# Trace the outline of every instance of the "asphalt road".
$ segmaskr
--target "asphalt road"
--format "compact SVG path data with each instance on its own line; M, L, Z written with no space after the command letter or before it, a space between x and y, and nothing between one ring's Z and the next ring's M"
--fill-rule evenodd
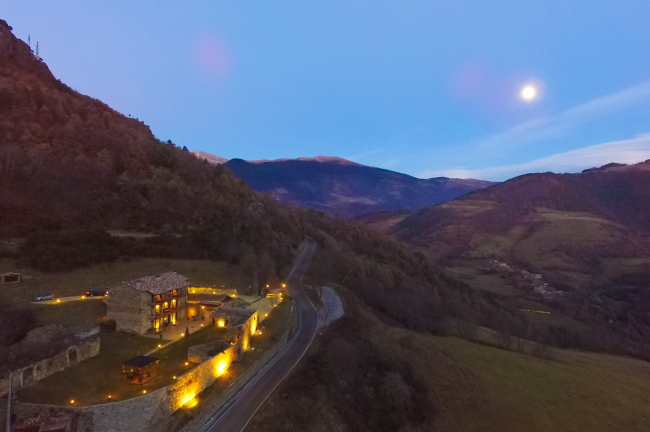
M246 426L266 400L300 360L311 344L318 327L318 314L314 306L305 293L302 286L302 277L316 246L315 242L309 241L298 259L287 280L287 288L295 303L299 314L299 323L298 332L286 349L269 363L208 422L200 431L213 432L241 432Z

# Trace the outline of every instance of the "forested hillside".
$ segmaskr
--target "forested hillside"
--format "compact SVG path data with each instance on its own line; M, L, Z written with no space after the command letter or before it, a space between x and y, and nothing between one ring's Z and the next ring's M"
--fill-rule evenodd
M256 193L223 166L213 166L173 143L158 140L143 122L123 116L98 100L79 94L54 78L45 64L34 56L25 43L15 38L4 21L0 21L0 171L2 193L0 197L0 224L2 237L26 238L18 252L6 251L45 271L63 271L124 256L165 256L215 259L243 266L263 279L273 273L281 274L291 262L293 252L306 235L329 240L345 256L358 263L353 270L370 276L374 271L397 271L421 281L419 287L433 293L438 289L447 289L424 260L401 244L355 221L346 221L314 211L279 205L268 195ZM110 237L102 231L110 229L155 233L160 236L141 240Z
M246 181L254 190L271 194L280 203L315 209L327 213L347 217L355 217L363 214L394 210L414 210L430 205L452 200L469 192L490 186L492 182L469 179L437 178L421 179L385 169L362 165L340 158L319 156L314 158L283 159L271 161L257 161L249 162L239 159L233 159L224 163L237 177Z

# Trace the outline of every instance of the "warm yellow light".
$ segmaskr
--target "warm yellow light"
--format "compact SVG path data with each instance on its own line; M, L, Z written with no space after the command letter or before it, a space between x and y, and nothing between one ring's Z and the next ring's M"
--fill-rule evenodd
M186 408L191 408L195 407L198 403L198 399L199 398L195 397L191 399L183 405Z
M202 309L205 309L205 306L201 306Z
M75 402L75 400L73 399L69 401L71 402L69 403L74 404Z
M55 300L58 302L56 303L60 303L61 300L59 299Z
M161 348L163 346L160 344L158 344L158 348Z
M187 362L185 362L185 366L188 366L190 364Z
M113 397L110 395L108 395L108 399L111 399Z
M283 282L282 287L285 288L286 286L285 282L284 284Z
M217 369L217 376L221 376L227 369L228 365L226 362L226 361L223 360L218 364Z
M82 298L80 299L85 299L86 298L85 295L80 297Z
M184 331L182 334L181 332L181 337L184 337L185 336Z
M203 324L199 325L202 327L205 325Z
M537 88L532 85L525 85L520 92L520 94L521 98L527 101L531 101L536 98L538 92Z
M146 394L147 392L147 390L143 390L143 394Z
M178 377L174 376L173 375L173 379L176 379Z
M268 317L268 313L267 313L263 316Z
M269 285L267 283L266 287L269 288Z
M219 320L218 322L218 326L220 327L224 327L225 324L223 320Z
M198 403L198 399L196 398L196 394L193 390L189 390L183 397L180 402L181 406L190 407L188 408L194 407Z

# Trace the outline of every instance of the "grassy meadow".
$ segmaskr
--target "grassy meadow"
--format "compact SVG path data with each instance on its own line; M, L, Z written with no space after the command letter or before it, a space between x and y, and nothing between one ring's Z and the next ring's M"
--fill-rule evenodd
M494 331L482 328L478 332L479 342L472 342L451 336L442 337L408 330L374 314L363 306L355 305L351 312L363 317L353 322L364 324L362 330L334 324L328 331L341 341L355 331L367 336L367 342L395 362L408 365L414 377L425 387L428 394L428 405L420 408L434 414L426 422L406 428L409 432L425 431L466 432L543 432L547 431L570 432L638 432L650 430L650 363L626 357L569 350L551 349L544 358L499 348L494 343ZM342 397L352 407L355 403L354 390L347 394L332 395L332 387L347 374L346 370L337 370L334 376L318 376L312 372L320 357L325 355L319 336L302 363L268 400L247 428L247 432L352 430L350 421L335 400ZM350 301L345 301L346 314L350 313ZM346 349L346 344L340 341L336 346ZM284 410L285 416L276 416L279 410ZM292 402L291 408L287 409L287 400Z

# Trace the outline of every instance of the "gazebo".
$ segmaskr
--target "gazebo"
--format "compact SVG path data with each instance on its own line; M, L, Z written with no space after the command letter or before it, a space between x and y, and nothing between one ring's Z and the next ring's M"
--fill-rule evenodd
M123 364L123 375L127 381L137 384L143 384L154 378L158 375L159 359L149 356L140 355L127 361Z

